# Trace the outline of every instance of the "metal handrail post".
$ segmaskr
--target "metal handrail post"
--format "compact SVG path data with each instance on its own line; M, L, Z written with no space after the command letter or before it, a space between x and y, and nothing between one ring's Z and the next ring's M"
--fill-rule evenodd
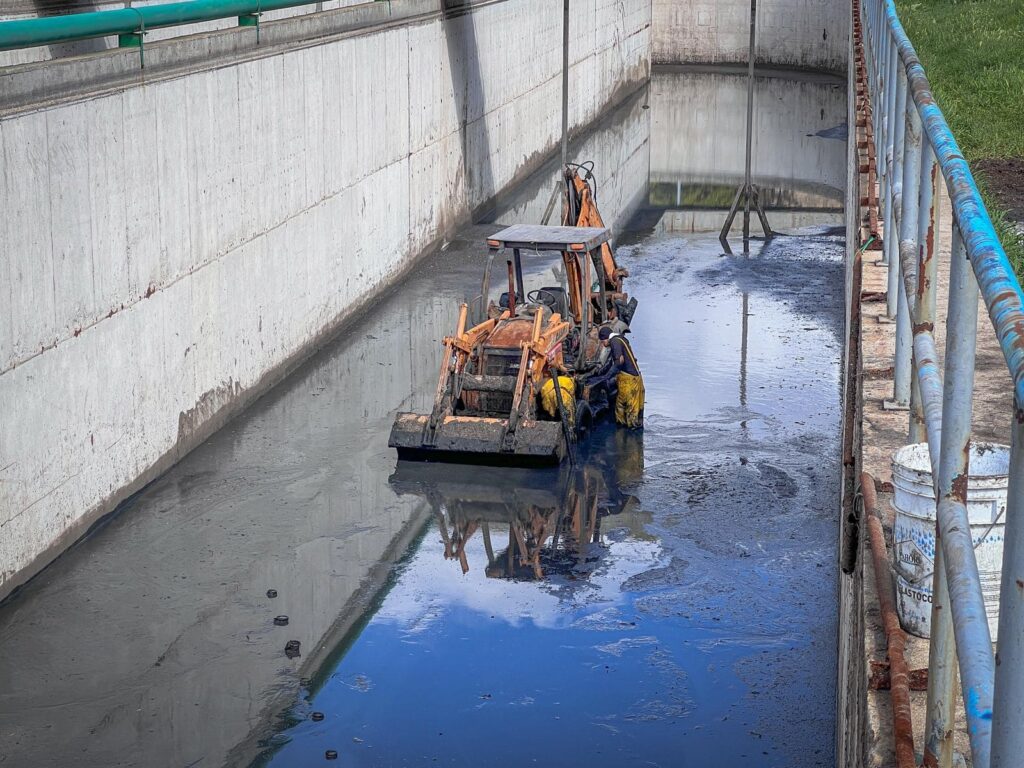
M961 234L955 230L952 254L946 346L942 420L942 435L937 502L937 545L941 544L954 633L974 768L989 768L989 758L993 697L994 667L990 634L966 505L969 472L978 293ZM939 617L940 630L946 619Z
M886 36L889 42L885 65L884 103L882 107L881 132L884 138L880 155L884 158L885 172L885 190L881 197L884 205L883 254L882 263L886 265L890 264L889 255L889 241L894 224L892 209L892 184L893 142L892 119L895 102L895 82L897 71L896 48L890 36L886 30Z
M923 765L927 768L951 768L953 755L953 726L955 719L955 697L957 678L957 659L944 557L937 537L935 556L933 563L932 604L931 617Z
M883 103L885 70L880 61L884 53L884 43L875 39L872 45L873 50L870 55L871 79L872 131L876 146L876 164L880 176L884 163L884 152L878 153L879 142L881 138L881 123L883 118L882 109L878 106ZM875 37L869 32L869 38Z
M910 320L910 301L904 280L899 280L897 287L897 295L898 299L896 321L893 396L883 402L883 407L888 410L909 410L911 383L911 353L913 338ZM894 258L895 263L899 264L899 258Z
M871 105L872 131L876 148L876 168L879 175L884 162L878 152L882 111L878 105L882 104L885 70L881 63L885 48L884 42L877 34L875 21L876 3L867 1L862 7L863 25L866 32L865 36L867 47L865 55L869 69L870 101Z
M916 292L912 321L914 332L920 329L934 330L937 281L937 261L934 257L936 246L935 236L936 232L935 223L936 209L934 195L936 164L935 156L927 137L922 135L919 192L917 237ZM926 422L919 384L915 375L912 379L909 428L909 443L923 443L927 438Z
M874 36L875 23L877 8L877 0L869 0L861 5L861 10L862 22L868 33L868 42L871 44L868 52L872 54L876 52L876 46L877 40Z
M883 23L884 13L881 1L875 5L875 17L873 20L874 34L879 43L878 49L879 53L878 67L882 77L886 77L888 73L886 66L889 60L890 51L894 48L892 37L889 32L887 26Z
M951 768L953 755L953 727L955 720L955 695L957 679L957 659L952 616L940 528L937 522L935 553L933 567L932 602L928 682L924 739L924 765L928 768ZM959 229L954 223L952 230L947 327L947 361L954 341L953 328L957 327L956 338L974 340L976 331L978 290ZM967 387L969 392L973 377L974 343L959 351L959 365L969 366L971 379ZM937 499L941 497L940 469L938 457L932 457ZM958 398L965 398L963 378L955 382L950 381L950 371L947 366L947 387L959 384ZM944 396L944 410L950 400ZM954 301L956 293L962 296Z
M924 421L924 413L921 390L917 376L911 376L909 404L909 414L910 412L907 443L912 444L926 441L926 429ZM915 357L912 361L912 368L917 365ZM913 347L911 353L913 358Z
M894 388L892 400L885 403L888 408L903 409L909 407L911 394L912 362L911 357L913 341L910 310L917 284L916 272L921 146L921 120L913 103L907 100L905 104L905 126L903 132L903 155L900 206L898 260L901 267L899 275L906 271L916 275L910 287L901 280L899 285L894 370Z
M1009 471L1008 503L1005 526L995 687L991 764L993 768L1009 768L1019 765L1024 754L1024 634L1024 532L1024 430L1024 409L1016 401L1011 433L1011 455Z
M919 282L916 304L917 312L916 322L929 324L934 327L936 306L938 262L935 257L938 249L938 210L936 190L938 166L931 143L926 136L922 136L922 148L920 164L920 191L918 211L918 274L925 278Z
M879 62L880 76L882 85L881 98L877 110L879 114L878 133L888 135L887 122L889 118L889 104L892 100L891 93L895 85L894 81L896 48L893 40L887 29L882 29L878 33L882 41L880 48L881 57ZM887 147L883 145L880 154L887 166L891 158L886 152Z
M881 165L881 179L880 200L883 206L883 246L881 264L889 265L889 241L892 237L893 225L891 194L892 137L891 125L892 121L891 115L894 102L894 87L896 72L896 51L894 42L886 29L885 36L886 43L885 50L883 97L882 107L879 111L879 126L876 138L876 147L882 147L877 153L878 160Z
M884 234L887 251L888 265L887 314L891 319L896 319L897 315L900 279L898 234L901 211L902 171L904 145L905 116L907 100L907 81L900 57L897 50L895 57L894 74L894 95L889 124L892 138L892 151L890 171L889 198L892 210L887 218L891 223L891 230Z

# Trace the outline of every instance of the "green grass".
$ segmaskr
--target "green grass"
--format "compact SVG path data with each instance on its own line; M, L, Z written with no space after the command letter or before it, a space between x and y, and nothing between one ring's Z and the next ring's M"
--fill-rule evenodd
M988 157L1024 157L1024 0L896 0L899 15L924 66L937 100L969 164ZM998 203L986 188L984 178L977 174L979 185L1002 241L1018 274L1024 274L1024 238L1018 237L1007 223Z

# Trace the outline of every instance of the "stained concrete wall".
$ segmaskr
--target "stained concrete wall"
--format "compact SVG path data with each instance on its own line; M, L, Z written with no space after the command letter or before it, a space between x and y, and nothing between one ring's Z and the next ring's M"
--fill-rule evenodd
M760 0L757 5L756 62L760 64L837 72L846 71L849 4L840 0ZM653 39L652 58L655 63L739 63L748 61L750 0L653 0Z
M865 614L868 607L864 594L865 578L871 578L871 550L866 528L862 528L862 512L858 511L856 502L860 472L864 469L861 454L863 439L863 403L864 367L861 353L861 262L855 255L860 243L861 189L857 142L849 140L847 148L848 175L846 193L846 264L844 280L845 347L843 365L843 437L844 453L839 544L841 568L838 577L839 613L836 728L836 768L861 768L866 765L869 720L867 708L867 681L864 672L867 661L865 631L871 624L882 625L875 613L869 622ZM856 100L851 97L848 101L848 123L856 135ZM851 66L848 71L847 83L848 93L856 94L855 72ZM848 57L853 60L854 42L851 34L848 39Z
M725 184L732 187L743 180L745 157L746 74L684 68L662 72L652 83L650 96L656 123L652 127L651 182L695 181ZM837 78L812 76L797 79L762 76L756 80L752 157L754 181L764 187L811 190L816 186L823 197L830 196L841 205L848 173L844 159L835 151L836 141L845 141L847 113L845 81Z
M0 292L0 597L42 566L127 495L159 474L303 359L350 314L501 190L534 169L558 145L560 126L560 8L544 0L497 0L445 20L436 1L431 12L320 41L250 50L214 67L136 77L133 83L22 105L0 117L4 183L0 187ZM588 124L614 98L645 81L649 72L650 0L588 0L574 8L570 108L574 127ZM165 46L211 45L209 36L157 44ZM70 62L91 67L103 53ZM28 68L19 77L47 75Z
M596 188L596 200L605 225L612 230L613 238L645 201L650 163L651 111L648 107L650 86L638 90L606 115L593 131L570 144L569 156L581 162L593 162L593 184ZM520 187L498 200L494 210L485 216L485 220L503 224L535 224L542 221L550 203L553 190L552 180L559 178L560 158L555 158ZM552 210L549 224L558 224L562 204L558 201ZM496 298L504 289L499 279L493 289Z

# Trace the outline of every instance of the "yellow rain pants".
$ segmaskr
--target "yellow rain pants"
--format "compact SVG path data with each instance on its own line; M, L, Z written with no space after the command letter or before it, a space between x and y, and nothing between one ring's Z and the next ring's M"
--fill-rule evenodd
M570 426L574 426L575 396L575 385L572 378L559 375L558 380L562 398L562 403L566 410ZM558 404L552 378L547 378L541 388L540 394L542 409L553 418L560 419Z
M643 423L642 416L644 407L645 391L642 377L620 372L617 376L618 393L616 398L615 415L618 424L629 428L642 427Z

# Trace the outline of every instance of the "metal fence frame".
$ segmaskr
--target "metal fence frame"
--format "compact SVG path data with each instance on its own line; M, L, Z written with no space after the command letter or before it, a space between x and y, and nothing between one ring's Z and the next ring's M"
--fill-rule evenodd
M182 26L237 17L239 26L259 28L261 14L269 12L311 6L315 12L322 11L322 0L179 0L171 2L113 9L53 15L0 21L0 51L13 50L118 35L120 47L141 47L146 33L155 29ZM391 0L364 0L365 4L387 1L389 12Z
M909 410L908 441L929 443L937 504L936 550L925 737L924 766L951 766L956 677L959 671L974 768L1005 768L1020 765L1024 749L1024 407L1024 296L966 162L933 95L927 77L899 19L893 0L867 0L862 7L873 131L877 147L884 230L884 262L888 264L887 310L897 323L892 406ZM993 653L966 506L979 288L1015 386L1010 475L1000 606L998 655ZM950 274L944 370L940 371L934 335L937 262L936 190L941 173L952 205Z

